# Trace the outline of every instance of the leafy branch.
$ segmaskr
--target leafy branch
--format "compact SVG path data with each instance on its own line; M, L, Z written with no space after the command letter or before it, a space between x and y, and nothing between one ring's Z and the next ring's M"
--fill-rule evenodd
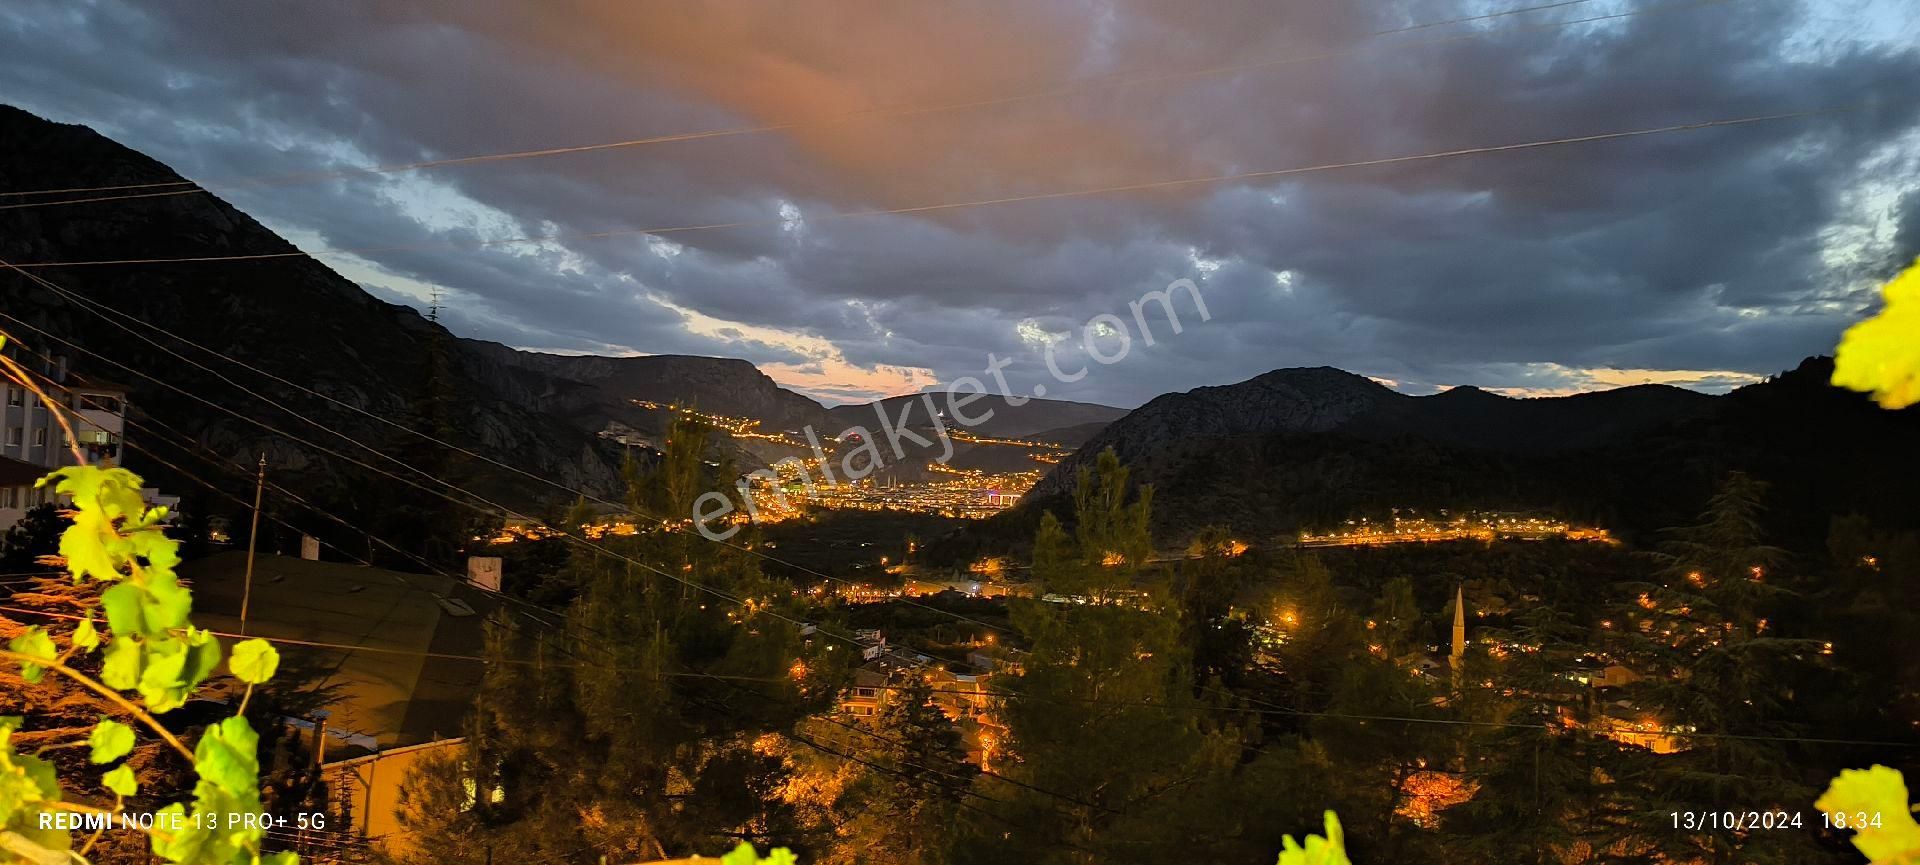
M113 584L100 595L108 626L103 635L89 615L68 638L67 650L57 651L52 635L39 626L30 627L0 651L0 658L18 664L23 680L38 684L49 670L105 698L192 764L197 777L191 808L179 801L159 809L157 827L146 830L152 851L164 861L186 865L294 865L298 858L292 853L262 854L264 828L231 816L261 812L257 735L240 713L207 727L192 750L155 717L182 706L223 661L219 642L190 623L191 593L177 578L178 544L163 533L166 508L149 508L140 495L141 479L125 469L81 464L56 470L37 483L72 501L72 524L61 534L60 551L76 584L89 580ZM41 828L41 815L53 810L113 819L124 813L124 801L139 792L139 781L124 760L139 739L133 727L103 717L87 738L93 764L121 763L101 774L98 783L115 797L110 809L67 800L52 763L15 752L10 740L23 719L3 716L0 720L0 861L43 862L84 861L105 830L97 828L77 853L67 830ZM257 638L236 646L227 668L248 686L241 713L255 686L270 679L278 665L277 651ZM68 663L73 657L100 653L101 671L97 678ZM4 371L31 385L10 363Z

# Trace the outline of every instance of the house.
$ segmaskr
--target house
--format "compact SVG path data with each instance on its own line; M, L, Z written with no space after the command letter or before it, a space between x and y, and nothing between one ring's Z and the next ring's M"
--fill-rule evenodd
M855 670L852 683L841 695L839 710L860 720L873 720L898 699L898 695L913 677L921 677L932 690L932 701L958 727L970 761L985 767L1005 735L1005 728L994 709L996 699L989 686L994 670L980 670L969 665L944 666L923 655L888 653Z
M17 362L53 383L48 395L63 401L62 408L71 409L75 441L92 462L119 460L124 440L128 390L127 386L69 371L64 358L56 356L50 360L21 355L16 345L6 349ZM52 469L74 463L61 421L35 393L18 383L4 383L5 404L0 409L0 456Z
M331 813L345 816L346 825L335 826L329 840L335 847L363 850L365 842L389 856L399 857L417 851L415 842L396 816L401 806L401 788L409 772L422 760L444 755L464 759L465 738L456 738L385 750L359 757L326 763L320 768L332 801Z

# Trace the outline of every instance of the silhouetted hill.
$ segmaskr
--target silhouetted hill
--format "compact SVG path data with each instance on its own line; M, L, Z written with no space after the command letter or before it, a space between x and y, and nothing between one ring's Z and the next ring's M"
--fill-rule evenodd
M69 355L74 369L130 384L135 407L220 456L249 464L264 449L276 479L347 516L367 518L376 491L392 491L399 483L229 415L146 376L387 470L405 472L386 458L430 462L447 454L385 424L232 366L193 346L211 348L385 418L417 428L437 426L461 446L562 483L606 494L617 484L618 450L562 419L598 398L590 388L472 351L411 308L383 302L312 258L302 256L247 262L169 262L40 269L36 272L71 291L142 321L143 334L289 406L315 423L279 411L12 272L0 273L0 310L51 337L9 320L3 324L29 347ZM215 195L198 193L0 211L0 259L18 263L287 253L294 247ZM33 189L179 182L182 178L165 166L81 126L55 123L0 105L0 189ZM194 453L167 446L159 433L134 430L128 463L179 490L187 484L139 450L144 446L231 489L249 489ZM529 507L554 491L479 462L461 467L464 480ZM365 451L333 435L336 431L375 446ZM445 418L427 417L429 403L446 406Z
M828 425L826 408L812 399L781 387L750 362L741 359L676 355L613 357L589 355L557 355L517 350L497 343L463 340L473 350L498 358L502 363L591 386L601 397L598 413L588 420L604 422L609 411L621 420L628 420L620 410L635 399L697 407L704 413L761 420L763 427L773 430L798 430L810 424L823 429Z
M968 415L977 416L991 409L992 415L983 422L966 428L971 432L982 436L1015 439L1043 439L1039 434L1045 431L1096 424L1104 425L1128 414L1127 410L1103 405L1032 397L1016 406L995 395L967 406ZM827 410L833 422L841 428L854 425L874 427L877 420L876 407L883 407L897 417L902 410L902 402L922 400L920 393L886 398L875 403L840 405ZM928 425L923 406L915 409L910 419L914 426ZM943 392L934 395L934 406L944 409L946 400Z
M1401 395L1360 376L1326 368L1277 370L1238 384L1163 395L1103 430L1041 482L1018 509L974 530L982 537L1017 543L1043 507L1066 514L1065 496L1079 467L1110 446L1131 467L1135 481L1156 485L1155 523L1162 542L1176 542L1205 524L1226 524L1255 537L1275 537L1397 507L1542 511L1594 522L1634 535L1690 520L1727 471L1743 470L1772 482L1775 527L1783 539L1816 544L1832 515L1858 512L1892 528L1920 526L1920 463L1910 458L1912 443L1920 440L1920 412L1885 412L1861 396L1829 387L1830 360L1809 358L1798 369L1720 397L1663 386L1640 386L1563 397L1516 399L1469 387L1421 397Z

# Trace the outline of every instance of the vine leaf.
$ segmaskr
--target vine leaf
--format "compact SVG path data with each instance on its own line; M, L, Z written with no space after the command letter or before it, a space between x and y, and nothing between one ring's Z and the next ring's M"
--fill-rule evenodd
M1908 803L1908 792L1902 772L1877 763L1872 768L1843 770L1831 783L1827 790L1814 804L1822 812L1870 815L1879 818L1871 824L1856 831L1852 844L1875 865L1912 865L1920 862L1920 824L1916 824Z
M130 767L124 764L105 773L102 778L102 783L105 788L121 797L130 797L136 794L138 789L138 783L135 776Z
M769 852L766 858L759 857L751 844L742 841L739 845L720 859L721 865L774 865L796 865L798 859L786 848L777 848Z
M31 756L15 754L10 739L23 722L20 716L2 716L0 720L0 849L26 857L42 855L43 851L52 851L63 858L71 843L66 831L39 828L39 803L60 801L62 797L54 765Z
M32 626L9 642L9 649L13 652L51 664L57 662L58 654L53 642L43 629L38 626ZM40 664L23 661L21 675L26 682L35 683L40 681L46 668Z
M141 653L139 642L129 636L117 636L110 643L103 657L102 681L110 687L121 690L134 688L138 683L140 675Z
M1352 865L1344 848L1344 833L1335 813L1330 810L1325 812L1326 837L1307 835L1303 847L1290 836L1283 836L1283 851L1278 858L1278 865Z
M277 651L265 640L255 638L239 644L234 647L229 664L230 669L236 677L252 686L269 681L277 669L279 658Z
M94 727L88 739L91 750L90 760L97 765L111 762L131 752L135 743L135 735L131 728L117 721L102 718Z
M1920 259L1883 288L1884 308L1877 316L1855 324L1844 333L1835 353L1835 366L1831 381L1836 386L1870 393L1886 409L1899 409L1920 402Z
M71 636L71 642L74 647L84 652L90 652L99 646L101 640L90 611L77 627Z

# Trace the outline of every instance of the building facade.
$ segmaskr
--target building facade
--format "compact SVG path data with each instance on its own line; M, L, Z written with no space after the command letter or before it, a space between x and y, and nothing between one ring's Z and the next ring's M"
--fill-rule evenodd
M76 463L68 437L55 409L65 409L73 429L73 439L89 463L121 462L128 408L126 387L70 372L64 357L55 356L50 361L9 345L5 351L15 362L53 383L48 394L63 403L51 408L27 387L9 381L0 385L4 390L4 403L0 405L0 532L14 525L27 510L51 500L48 492L34 488L34 481L53 469Z

